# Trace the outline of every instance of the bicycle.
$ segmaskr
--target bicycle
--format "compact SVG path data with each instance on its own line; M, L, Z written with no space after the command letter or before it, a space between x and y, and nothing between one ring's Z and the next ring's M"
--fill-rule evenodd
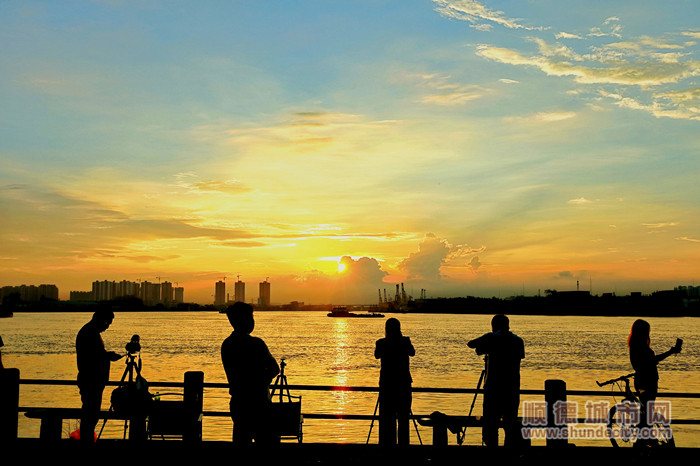
M596 382L599 387L615 384L620 392L624 394L623 400L610 408L607 421L607 433L613 447L663 447L672 448L676 446L670 426L655 422L646 427L644 438L638 438L641 431L640 426L624 422L624 413L618 413L618 406L626 406L626 411L638 413L640 424L642 419L646 418L646 411L638 396L630 389L630 379L635 377L635 372L603 382ZM624 389L620 385L624 381Z

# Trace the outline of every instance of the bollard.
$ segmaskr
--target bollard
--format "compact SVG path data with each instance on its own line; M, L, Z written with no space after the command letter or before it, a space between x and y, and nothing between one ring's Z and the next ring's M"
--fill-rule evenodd
M545 380L545 399L547 406L547 427L550 432L558 430L559 432L566 433L555 439L552 435L548 435L546 441L546 446L567 446L568 442L568 428L566 422L565 415L562 423L556 423L555 409L558 402L566 403L567 399L566 389L566 385L565 381L556 379Z
M20 373L19 369L13 368L4 368L0 370L0 442L16 440L18 435L19 392L19 385Z
M203 400L203 393L204 373L200 371L190 371L185 373L184 382L184 406L185 424L183 436L183 441L190 442L197 442L202 440L202 422Z

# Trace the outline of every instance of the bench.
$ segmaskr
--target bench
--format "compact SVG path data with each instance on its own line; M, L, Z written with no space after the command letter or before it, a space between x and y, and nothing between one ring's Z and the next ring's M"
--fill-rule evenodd
M433 445L438 446L447 446L447 430L449 429L451 433L459 435L465 427L482 427L481 416L463 416L447 415L437 411L432 413L427 417L417 418L418 423L423 426L432 427L433 431Z
M59 440L62 435L62 423L64 419L81 419L81 408L30 408L25 413L25 417L33 419L41 419L40 432L40 439L49 440ZM107 411L101 410L98 415L98 419L102 420L113 419L130 421L129 439L133 440L144 439L146 430L145 427L146 421L145 417L133 419L116 413L113 411Z
M432 413L427 417L420 417L416 419L421 426L432 427L433 431L433 445L440 446L447 446L447 431L457 435L458 441L461 445L461 436L464 428L469 427L482 427L483 423L482 416L470 416L448 415L437 411ZM498 428L503 428L503 424L500 420ZM521 423L521 418L517 420Z

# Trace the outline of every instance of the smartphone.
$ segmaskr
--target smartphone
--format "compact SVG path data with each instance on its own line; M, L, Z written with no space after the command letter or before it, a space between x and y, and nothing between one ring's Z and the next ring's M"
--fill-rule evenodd
M676 341L675 348L679 350L682 348L683 340L679 338L677 338Z

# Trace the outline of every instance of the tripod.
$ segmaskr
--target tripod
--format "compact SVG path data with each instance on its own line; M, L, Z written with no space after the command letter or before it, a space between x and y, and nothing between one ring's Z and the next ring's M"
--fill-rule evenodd
M119 383L119 387L125 387L129 384L133 384L135 380L134 373L136 371L136 380L141 379L141 374L142 362L140 357L140 353L133 353L129 352L127 355L126 367ZM98 440L101 435L107 421L106 417L103 422L102 426L98 435ZM126 438L126 434L128 422L126 419L124 425L124 438ZM114 412L114 404L111 402L109 411L110 413ZM128 374L128 382L125 381ZM138 363L135 361L138 356Z
M486 367L488 360L488 356L484 357L485 366L481 373L473 399L471 405L468 416L471 416L473 411L476 399L483 380L485 376L486 371ZM457 435L457 442L460 446L462 444L466 435L466 425Z
M285 360L286 359L282 358L280 364L280 372L276 378L273 385L273 389L270 395L270 400L274 400L275 392L279 387L279 401L283 403L284 392L286 391L287 400L290 402L292 401L292 397L289 390L288 385L287 378L284 371L286 366Z
M289 387L285 373L286 362L282 357L280 365L280 372L274 381L274 385L269 398L272 402L278 389L279 403L269 403L272 415L271 419L276 436L280 439L285 438L296 438L301 444L303 436L302 426L303 424L303 416L301 412L301 396L293 396L290 394Z
M376 417L380 402L380 396L378 395L377 401L375 407L367 439L366 444L369 444L369 442L374 423ZM411 416L414 426L415 431L418 437L420 443L422 446L422 440L420 435L415 417L413 415L412 409L409 409L409 415Z

